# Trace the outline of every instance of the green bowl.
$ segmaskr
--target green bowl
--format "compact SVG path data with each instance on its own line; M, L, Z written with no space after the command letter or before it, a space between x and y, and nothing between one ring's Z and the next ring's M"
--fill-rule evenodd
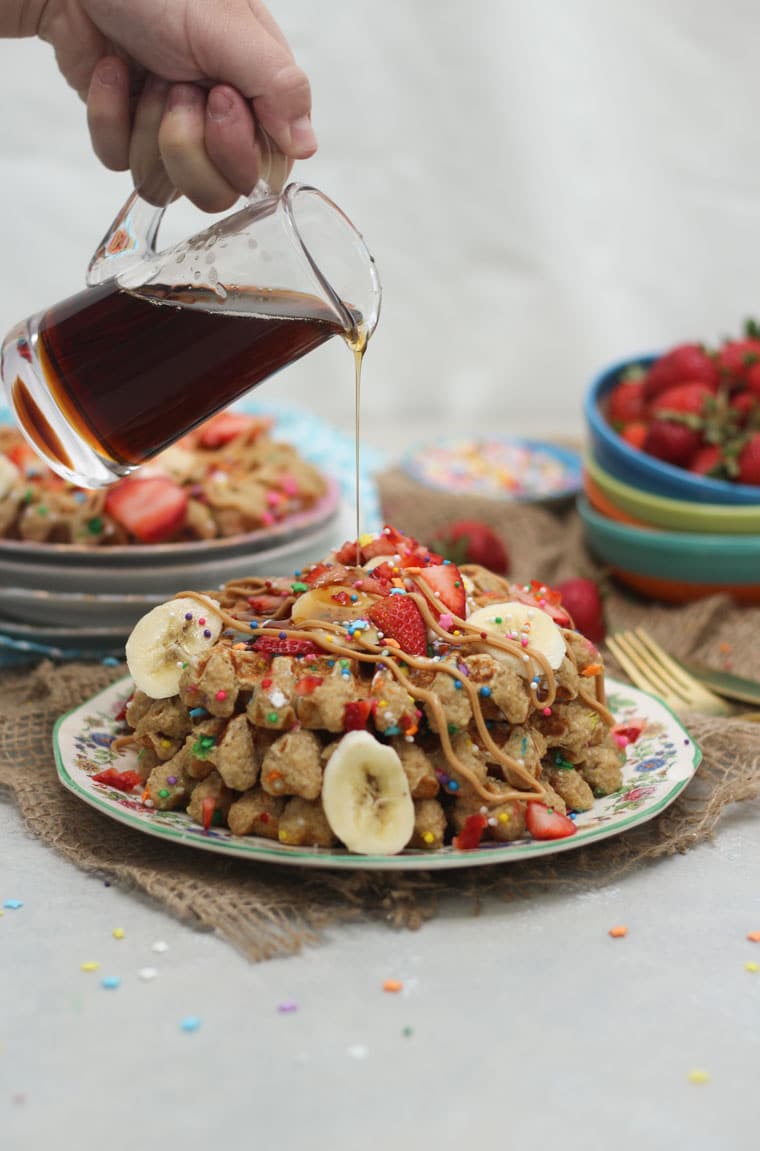
M699 503L661 496L623 482L604 470L591 455L587 454L584 460L584 470L592 485L620 511L646 525L678 532L691 532L728 535L760 534L760 491L757 505L738 505Z

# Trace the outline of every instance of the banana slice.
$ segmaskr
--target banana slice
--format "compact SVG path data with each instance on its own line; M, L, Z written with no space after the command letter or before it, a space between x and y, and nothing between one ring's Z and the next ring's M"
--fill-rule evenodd
M4 455L0 455L0 499L4 499L11 491L14 486L21 478L21 473L11 460Z
M381 744L367 731L351 731L344 735L325 766L322 789L322 801L324 812L331 829L350 851L361 854L393 855L401 852L413 835L415 814L407 778L397 752L389 746Z
M155 460L158 473L167 474L180 484L188 480L198 468L198 461L195 453L177 445L173 444L162 452ZM145 467L140 474L145 474Z
M559 668L566 653L566 644L560 629L547 613L540 609L516 602L501 602L477 609L468 618L466 622L483 632L489 632L504 638L513 640L544 655L552 669ZM527 678L531 661L522 660L494 647L488 647L489 653L494 657L510 663L520 674Z
M293 604L292 619L295 624L299 624L306 620L320 620L340 622L352 619L366 618L368 611L378 597L361 592L356 592L352 588L335 585L330 585L326 587L309 590L298 597Z
M136 687L153 699L168 698L177 694L184 664L191 663L203 652L213 645L224 627L214 607L216 602L209 599L209 609L205 610L200 601L188 597L170 600L154 608L137 622L126 643L126 657L129 670Z

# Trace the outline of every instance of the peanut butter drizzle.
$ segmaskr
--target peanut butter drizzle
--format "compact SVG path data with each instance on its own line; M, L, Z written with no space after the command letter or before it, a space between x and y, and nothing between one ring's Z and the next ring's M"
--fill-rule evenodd
M443 672L460 681L468 696L478 733L496 762L527 783L525 788L496 792L484 786L475 774L456 754L451 744L445 712L435 693L414 685L414 697L428 704L438 726L438 733L447 763L461 774L485 803L493 806L514 800L545 799L545 791L523 764L497 746L490 735L481 710L478 691L460 669L437 659L413 656L399 649L398 659L417 670L428 672ZM325 620L303 620L298 629L279 628L286 638L312 640L327 654L386 667L398 682L406 686L404 674L394 658L387 654L388 644L381 648L359 635L360 649L339 645L337 638L328 644L319 636L320 632L333 636L343 635L345 628L339 624ZM526 656L541 668L547 682L547 696L539 702L533 687L529 689L533 707L550 707L556 696L556 681L551 667L543 654L512 640L488 633L484 641L483 631L449 612L458 629L466 632L455 640L457 647L486 643L524 662ZM215 611L228 629L252 636L248 621L242 621L231 615L214 600L193 591L177 592L177 598L193 598L209 610ZM439 625L429 609L428 598L440 612L447 609L425 585L422 593L409 593L417 604L428 627L450 644L454 637ZM604 711L583 694L583 698L595 711Z

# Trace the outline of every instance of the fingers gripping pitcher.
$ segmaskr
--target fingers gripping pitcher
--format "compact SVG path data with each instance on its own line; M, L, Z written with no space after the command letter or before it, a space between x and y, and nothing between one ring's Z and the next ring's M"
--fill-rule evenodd
M244 207L170 250L156 251L156 238L163 213L133 192L97 250L88 270L87 289L18 324L4 340L0 369L8 403L27 439L55 472L80 487L103 487L126 475L269 376L338 334L356 350L364 347L379 318L381 291L375 264L361 235L337 206L315 188L293 182L277 195L259 191Z

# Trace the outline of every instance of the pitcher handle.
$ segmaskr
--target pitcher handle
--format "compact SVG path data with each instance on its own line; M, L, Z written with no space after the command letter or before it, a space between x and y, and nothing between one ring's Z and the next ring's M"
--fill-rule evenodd
M137 266L147 258L156 254L156 238L167 204L156 206L145 200L137 189L132 192L93 255L87 270L86 282L88 287L99 286ZM248 204L279 194L285 184L289 171L289 161L264 131L258 126L257 133L260 178L248 198Z
M167 205L157 206L148 203L135 189L129 197L96 250L88 266L86 281L89 287L101 285L140 263L148 256L155 255L157 233Z

